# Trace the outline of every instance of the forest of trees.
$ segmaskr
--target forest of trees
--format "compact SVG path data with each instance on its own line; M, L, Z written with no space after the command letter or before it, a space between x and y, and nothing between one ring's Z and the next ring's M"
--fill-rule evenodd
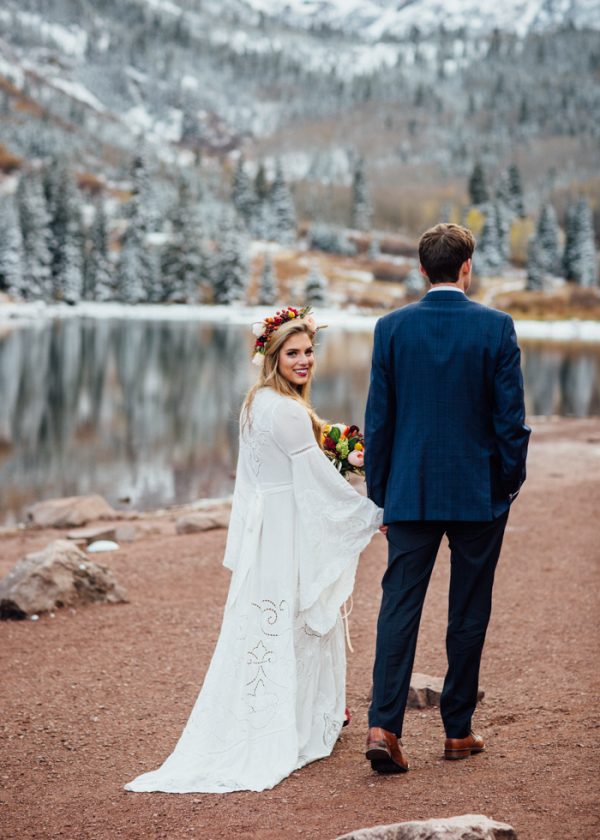
M554 278L561 278L584 287L598 286L598 257L596 251L592 214L589 202L581 195L570 202L565 216L564 233L559 227L556 210L548 198L539 209L535 229L527 244L527 290L541 291L553 289ZM483 165L477 160L467 184L472 205L481 211L484 221L474 258L474 271L478 276L501 275L509 264L511 227L515 219L524 219L526 215L523 187L520 171L514 163L498 179L494 190L489 186Z
M297 244L297 222L293 196L279 163L270 182L262 163L251 178L244 157L240 157L233 173L229 200L215 201L191 175L182 173L169 201L158 203L143 155L136 156L132 162L130 199L119 209L117 218L109 217L102 194L86 204L71 172L62 158L22 173L15 195L0 196L0 289L19 300L61 301L72 304L81 300L164 303L230 303L246 300L250 274L249 245L251 238L266 240L288 246ZM591 210L587 199L578 196L569 204L561 232L554 207L548 199L539 209L535 230L528 243L526 289L543 291L553 288L557 277L586 288L598 286L598 265ZM468 182L470 199L483 221L474 260L474 272L479 276L502 275L510 263L510 233L514 222L527 216L519 167L513 164L491 186L481 163L476 161ZM306 238L310 248L352 257L357 252L347 229L320 222L310 225ZM369 230L372 211L364 159L357 156L350 198L350 216L355 231ZM278 300L278 282L270 255L266 255L255 301L269 306ZM327 301L327 281L314 264L306 279L305 293L307 301L322 305ZM368 258L380 259L379 240L371 235ZM407 292L419 289L420 278L408 277ZM110 227L121 228L119 236L108 237Z
M107 213L107 203L101 194L86 200L64 158L52 159L44 166L22 172L15 195L0 195L0 289L19 300L63 301L72 305L80 300L164 303L188 303L209 302L224 304L245 300L249 279L249 241L254 238L289 246L297 244L297 221L293 195L278 162L270 182L263 164L259 164L252 178L241 155L233 173L229 198L220 201L190 173L181 172L170 200L159 201L143 155L137 155L132 161L130 197L111 219ZM371 208L363 157L357 157L349 215L361 231L370 226ZM344 229L316 224L308 231L311 248L352 255L356 252ZM277 282L271 258L266 259L259 287L258 302L268 304L277 301ZM327 282L314 267L306 279L306 293L314 303L325 299ZM111 247L110 227L125 227ZM84 224L85 209L91 210L91 220Z

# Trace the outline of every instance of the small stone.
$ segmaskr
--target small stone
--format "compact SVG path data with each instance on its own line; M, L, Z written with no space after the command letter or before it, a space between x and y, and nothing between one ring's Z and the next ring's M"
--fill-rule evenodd
M443 686L443 678L431 676L414 672L412 674L407 703L407 707L421 709L429 707L439 707ZM485 695L483 690L479 688L477 698L478 702L482 700Z
M185 514L177 520L176 527L177 534L185 534L201 532L221 528L227 528L229 524L230 514L230 510L224 509L217 509L212 511Z
M91 543L87 546L87 551L91 553L98 553L102 552L118 550L120 546L115 541L111 540L98 540Z
M442 837L446 840L517 840L517 833L510 825L492 820L486 816L470 814L448 818L406 822L360 829L336 838L339 840L437 840Z
M72 530L67 533L67 538L74 541L78 544L83 540L86 545L99 540L115 540L116 536L116 528L114 524L112 525L100 526L84 528Z

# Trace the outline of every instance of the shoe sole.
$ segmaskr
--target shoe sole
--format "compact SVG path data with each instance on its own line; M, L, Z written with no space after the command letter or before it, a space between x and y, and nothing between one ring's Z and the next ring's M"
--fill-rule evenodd
M393 760L388 752L382 748L373 748L366 751L365 756L370 762L373 770L381 774L385 774L402 773L407 772L409 768L398 764Z
M460 760L465 759L475 754L485 752L485 747L481 748L477 748L462 750L444 750L444 758L447 760Z

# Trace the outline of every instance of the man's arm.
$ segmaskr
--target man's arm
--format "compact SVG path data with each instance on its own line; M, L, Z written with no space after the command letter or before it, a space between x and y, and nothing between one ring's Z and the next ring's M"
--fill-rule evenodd
M497 447L501 465L501 481L508 495L515 497L526 478L526 460L528 443L531 430L525 423L525 411L523 381L520 363L520 352L512 319L508 315L504 322L494 383L494 397L493 420Z
M375 328L370 383L366 409L365 432L365 467L368 496L380 507L384 507L385 496L394 436L395 418L395 393L389 363L389 348L383 347L381 321L378 321Z

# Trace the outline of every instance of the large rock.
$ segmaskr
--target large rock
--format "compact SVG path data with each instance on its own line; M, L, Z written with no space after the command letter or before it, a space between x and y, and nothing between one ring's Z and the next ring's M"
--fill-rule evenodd
M357 830L337 838L338 840L516 840L517 835L514 829L508 824L497 822L485 816L469 814L450 818L434 819L426 821L412 821Z
M82 526L91 521L102 519L120 518L120 514L109 505L104 498L98 495L59 498L43 501L30 506L26 511L26 519L28 524L42 527L71 528Z
M413 672L410 685L407 703L408 708L418 708L420 709L435 706L439 706L443 687L443 678ZM479 688L477 700L481 701L486 694L483 690Z
M0 619L12 618L19 619L64 606L72 606L92 602L120 603L127 601L125 592L107 568L92 561L69 540L56 540L41 551L27 555L18 562L9 574L0 581Z
M176 525L176 530L178 534L186 534L200 532L220 528L228 528L231 512L229 508L216 508L209 511L185 514L178 519Z

